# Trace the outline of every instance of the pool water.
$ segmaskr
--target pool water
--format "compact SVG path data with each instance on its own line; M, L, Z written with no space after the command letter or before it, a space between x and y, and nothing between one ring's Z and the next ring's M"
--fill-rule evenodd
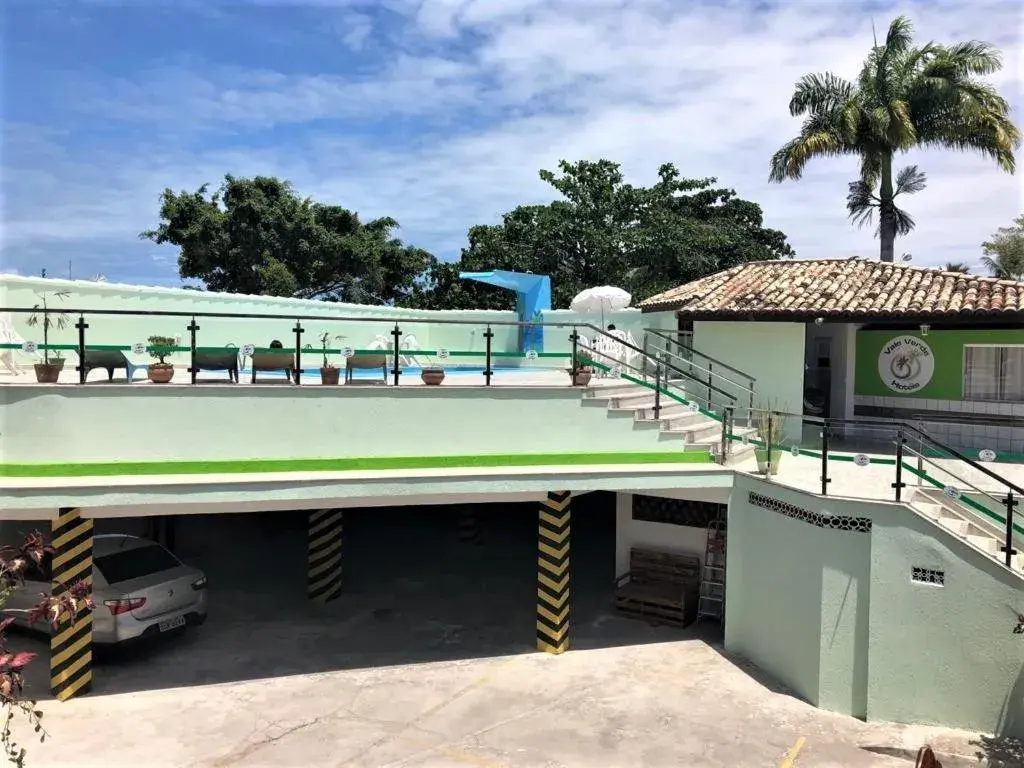
M459 375L475 375L483 377L484 366L444 366L446 376ZM547 369L525 367L502 367L495 366L491 369L494 374L524 373ZM380 378L380 369L358 369L353 372L353 379L369 379ZM419 376L422 372L422 368L417 366L407 366L401 368L401 376ZM302 378L319 378L320 368L302 368ZM284 377L284 371L276 371L274 372L260 372L257 377ZM251 368L242 368L239 372L240 376L251 375ZM389 367L387 373L388 381L392 379L393 375ZM342 379L344 379L344 368L342 365L341 370Z

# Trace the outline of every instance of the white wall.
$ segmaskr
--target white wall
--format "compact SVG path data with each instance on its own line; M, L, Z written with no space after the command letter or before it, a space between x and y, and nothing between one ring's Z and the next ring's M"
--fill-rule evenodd
M632 519L632 493L616 493L616 576L624 574L629 570L629 558L630 548L634 546L642 546L697 556L703 562L706 544L706 532L704 528L638 521ZM695 498L722 503L728 497L728 489L713 489L719 493L714 498L693 497L691 492L685 496L667 492L657 492L649 495L670 495L675 498Z
M757 396L755 408L770 407L780 411L799 414L803 412L803 396L805 353L805 325L801 323L787 323L740 321L699 321L694 323L694 347L754 377ZM800 425L787 423L785 427L787 438L799 434Z

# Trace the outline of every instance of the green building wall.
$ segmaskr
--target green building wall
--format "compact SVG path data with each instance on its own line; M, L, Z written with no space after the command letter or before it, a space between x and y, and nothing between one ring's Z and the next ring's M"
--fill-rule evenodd
M738 474L730 497L725 648L749 659L808 702L826 709L871 720L944 725L1024 738L1024 639L1012 633L1018 612L1024 613L1024 579L900 504L821 497ZM870 521L870 531L839 529L807 521L826 521L832 516ZM943 572L944 585L921 584L910 580L913 567Z
M963 400L964 346L976 344L995 345L1024 345L1024 329L979 330L938 330L930 332L926 337L917 332L882 330L862 330L857 333L855 376L855 394L865 396L900 397L948 400ZM878 374L878 360L880 352L889 341L900 336L910 336L922 339L932 349L935 364L933 376L927 385L916 391L908 393L897 392L887 387Z

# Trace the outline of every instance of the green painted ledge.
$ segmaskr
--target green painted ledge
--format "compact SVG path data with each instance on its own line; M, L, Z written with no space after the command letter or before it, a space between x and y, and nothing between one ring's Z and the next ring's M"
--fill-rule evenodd
M419 469L445 469L507 467L536 467L598 465L677 464L713 464L711 456L706 451L679 451L674 452L604 453L587 453L397 457L290 459L219 461L119 462L59 464L0 464L0 477L21 477L25 478L145 475L269 473L288 472L329 472Z

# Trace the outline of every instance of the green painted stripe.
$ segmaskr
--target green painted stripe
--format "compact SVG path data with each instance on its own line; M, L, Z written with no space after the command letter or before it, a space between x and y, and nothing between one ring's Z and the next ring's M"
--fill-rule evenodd
M571 466L586 465L691 464L712 463L710 455L702 451L673 452L532 454L451 456L343 458L213 461L127 462L60 464L0 464L0 477L78 477L134 475L219 474L286 472L326 472L416 469Z
M1005 527L1006 521L1005 517L997 513L966 495L961 495L956 501L980 513ZM936 488L941 489L945 487L944 484L924 471L904 462L903 466L905 470L929 483ZM1014 522L1013 527L1015 532L1024 536L1024 527Z

